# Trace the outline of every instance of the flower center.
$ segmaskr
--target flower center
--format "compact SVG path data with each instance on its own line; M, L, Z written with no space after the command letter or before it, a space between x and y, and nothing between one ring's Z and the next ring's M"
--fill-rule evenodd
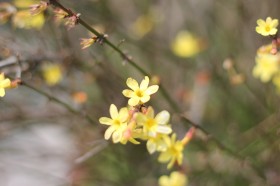
M143 91L139 90L136 90L135 93L138 97L143 97Z
M156 123L154 119L148 119L146 122L147 127L149 127L149 128L154 126Z
M271 30L269 25L267 25L266 27L265 25L265 30L268 32Z
M116 119L115 121L114 119L114 125L120 126L121 124L120 120Z

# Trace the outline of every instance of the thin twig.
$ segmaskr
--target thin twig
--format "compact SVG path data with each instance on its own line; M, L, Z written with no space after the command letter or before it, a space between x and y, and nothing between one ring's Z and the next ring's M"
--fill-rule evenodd
M79 16L77 21L80 24L84 27L89 31L96 35L98 37L102 38L103 43L107 44L109 46L115 51L125 60L143 75L152 76L147 71L142 68L124 52L121 50L104 36L104 35L100 33L96 30L93 28L80 17L82 16ZM175 102L167 92L163 86L160 86L160 89L159 89L161 93L165 98L166 100L174 110L174 111L179 112L180 112L180 110L178 106ZM65 7L60 3L56 0L49 0L49 3L54 6L59 8L66 12L69 16L75 16L77 15L73 13L73 11Z
M226 146L222 143L215 137L200 125L197 124L193 122L189 119L182 115L180 115L181 119L185 122L198 129L205 135L210 137L209 139L213 141L218 147L220 149L224 151L230 155L243 162L248 160L248 158L246 157L244 157L240 154L236 152L235 152L231 149ZM266 179L265 175L262 168L261 168L254 162L250 161L251 164L250 164L253 169L255 170L258 175L264 179Z

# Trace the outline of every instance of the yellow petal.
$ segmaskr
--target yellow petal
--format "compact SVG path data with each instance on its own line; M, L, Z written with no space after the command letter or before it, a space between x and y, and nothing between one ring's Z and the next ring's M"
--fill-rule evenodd
M154 111L152 107L150 107L152 106L148 107L148 109L146 113L146 116L149 118L154 118Z
M145 76L145 77L144 81L143 79L140 85L140 89L142 90L146 90L148 88L149 80L148 76Z
M137 97L133 97L129 99L128 104L131 106L136 106L139 102L139 98Z
M168 126L159 125L157 128L157 132L163 134L170 134L172 131L172 129Z
M145 103L149 101L150 100L150 96L148 95L144 95L144 96L140 98L142 99L140 99L142 103Z
M5 79L1 81L0 82L0 87L2 88L6 88L10 87L11 83L10 79Z
M4 88L0 88L0 97L4 97L5 96L5 92Z
M110 126L105 132L104 137L107 141L111 136L114 131L115 131L115 127L114 126Z
M102 116L99 120L100 123L103 124L108 125L112 125L113 121L111 118L103 117Z
M128 110L125 106L124 108L121 108L119 113L119 117L121 122L125 122L128 118Z
M167 124L168 120L169 122L170 116L169 112L168 112L164 110L165 111L161 111L160 114L159 112L155 118L159 124Z
M132 90L126 89L122 91L122 94L126 97L131 98L133 96L134 92Z
M159 87L158 85L153 85L149 87L148 88L145 92L145 94L148 94L149 95L153 94L158 91Z
M150 154L152 154L156 151L157 147L155 143L151 140L149 140L146 145L147 149Z
M264 27L266 24L264 20L260 19L258 19L257 22L258 25L262 27Z
M118 112L117 107L113 104L111 104L110 107L109 111L110 113L111 118L114 119L118 118Z
M128 78L126 83L128 87L135 91L136 90L139 88L138 82L134 79L130 78Z
M112 136L112 141L115 143L117 143L121 141L123 134L122 136L123 132L122 134L123 131L122 130L118 130L114 132Z
M278 25L278 20L276 19L274 19L271 24L271 27L276 28Z

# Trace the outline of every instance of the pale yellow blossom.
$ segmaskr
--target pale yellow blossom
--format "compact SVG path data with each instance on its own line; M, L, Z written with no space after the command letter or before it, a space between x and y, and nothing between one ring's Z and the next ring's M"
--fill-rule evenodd
M277 33L278 19L272 19L271 17L267 17L265 21L261 19L258 19L257 22L256 32L264 36L273 35L275 35Z
M188 181L188 180L185 174L182 173L177 171L175 171L171 173L170 176L166 176L166 175L160 177L159 180L159 186L186 186L186 185Z
M101 117L99 120L100 123L105 125L109 125L110 126L106 131L104 135L104 137L107 141L112 135L112 139L114 143L117 143L121 141L123 137L123 133L124 133L127 127L128 113L128 109L125 107L120 109L120 111L118 111L117 107L113 104L111 104L109 109L111 118L105 117Z
M133 90L127 89L123 90L123 92L122 92L124 96L130 98L128 102L129 105L132 106L140 105L145 103L149 101L150 99L150 95L155 93L158 91L159 87L158 85L147 86L149 85L149 80L148 76L145 76L145 79L140 83L140 87L136 80L131 78L128 78L126 82L127 86Z

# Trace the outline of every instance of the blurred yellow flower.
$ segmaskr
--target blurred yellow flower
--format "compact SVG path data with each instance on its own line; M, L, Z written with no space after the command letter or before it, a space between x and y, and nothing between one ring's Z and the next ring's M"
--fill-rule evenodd
M128 109L125 107L120 109L120 111L118 111L116 106L113 104L111 104L109 109L111 118L105 117L101 117L99 120L100 123L105 125L109 125L110 126L106 131L104 135L104 137L107 141L112 135L112 139L114 143L117 143L121 141L123 137L123 134L127 127L127 122L129 114L128 113Z
M271 17L267 17L266 20L267 21L261 20L263 19L258 19L257 22L256 32L264 36L273 35L275 35L277 33L278 19L272 19Z
M46 64L48 65L44 65L42 70L43 74L43 76L47 84L51 86L56 84L62 80L62 70L60 66L61 65L53 64Z
M158 160L159 162L164 163L169 161L167 168L169 169L176 163L178 163L178 165L181 165L183 160L183 155L184 145L182 141L176 140L176 134L172 134L172 136L171 137L167 136L164 136L164 140L167 146L167 148L165 151L161 152L159 157Z
M21 11L17 11L19 12L15 13L12 19L13 25L19 28L32 29L30 28L41 29L44 24L45 20L44 15L42 13L32 16L29 10L23 10Z
M166 111L163 111L154 116L154 111L152 107L149 107L146 113L145 114L139 113L137 116L136 120L137 124L143 127L143 133L149 137L156 137L157 133L166 134L170 134L172 131L171 127L168 124L170 118L170 114Z
M145 75L145 79L140 83L140 87L136 80L131 78L128 78L126 82L127 86L133 90L126 89L122 92L124 96L130 98L128 102L128 103L130 106L134 106L148 102L150 99L150 95L155 93L158 91L159 87L158 85L147 86L149 85L149 77Z
M5 95L5 88L9 88L11 84L11 83L10 79L6 78L5 79L4 73L1 73L0 76L0 97L4 97Z
M260 79L262 82L266 82L270 81L273 76L279 71L279 67L280 57L279 55L267 54L260 54L256 56L256 64L254 68L253 69L253 76Z
M202 47L200 39L199 39L188 31L182 31L178 33L171 45L171 48L174 54L180 57L186 58L195 56L197 54L202 50Z
M154 20L152 15L142 15L137 18L137 19L132 25L131 27L133 32L137 37L141 38L151 31L153 28L155 24L155 20Z
M160 177L159 180L159 186L186 186L186 185L188 181L188 180L185 174L182 173L177 171L171 172L170 177L169 177L165 175Z

